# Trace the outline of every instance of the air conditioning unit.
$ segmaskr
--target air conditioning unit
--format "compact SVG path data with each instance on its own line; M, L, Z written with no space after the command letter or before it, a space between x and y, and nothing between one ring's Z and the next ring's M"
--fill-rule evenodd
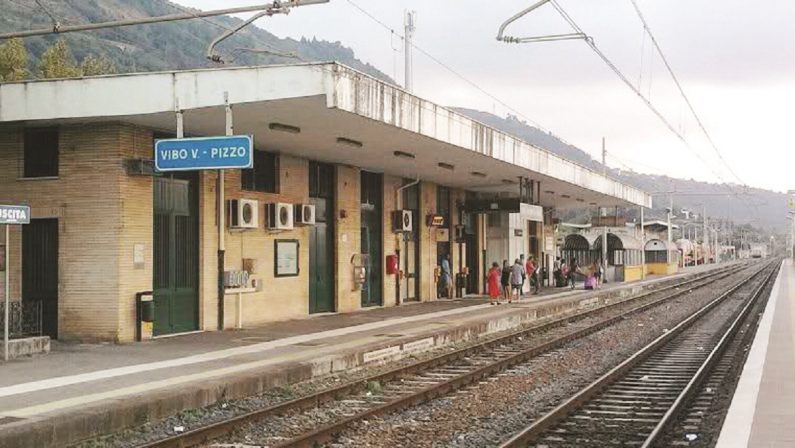
M316 222L315 211L315 205L309 204L295 204L294 209L295 214L294 219L295 224L301 226L314 225Z
M413 232L413 215L411 210L396 210L392 212L393 232Z
M294 219L293 204L283 203L272 203L267 204L268 226L269 229L280 230L286 230L293 229L294 225Z
M241 199L233 199L228 201L229 217L229 224L230 228L249 229L257 228L259 224L258 216L259 204L257 200Z

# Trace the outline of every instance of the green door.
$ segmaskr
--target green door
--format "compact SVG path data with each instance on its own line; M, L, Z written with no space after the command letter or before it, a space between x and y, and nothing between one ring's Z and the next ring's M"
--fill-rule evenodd
M154 249L154 276L153 280L155 309L154 336L198 330L198 219L197 180L195 174L181 174L168 177L154 178Z
M361 171L361 253L369 255L365 272L366 280L361 289L361 307L382 306L383 278L382 280L383 262L382 246L383 242L383 218L382 211L383 189L383 177L379 174Z
M32 219L28 225L22 225L22 301L27 302L39 302L41 307L41 333L57 340L58 334L58 246L59 228L57 219Z
M309 167L309 183L310 203L315 205L315 214L316 224L310 228L309 241L309 313L331 312L335 311L334 302L334 225L333 203L334 199L334 169L332 165L310 162Z

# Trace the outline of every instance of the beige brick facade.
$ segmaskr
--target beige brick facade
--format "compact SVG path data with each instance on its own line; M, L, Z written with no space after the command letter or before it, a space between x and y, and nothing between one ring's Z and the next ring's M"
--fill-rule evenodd
M66 125L59 128L60 169L58 179L22 179L23 133L20 126L3 126L0 132L0 203L26 203L31 206L33 218L59 218L59 338L70 340L130 342L135 336L135 293L153 289L153 177L126 174L124 159L152 157L153 131L118 123L98 125ZM279 159L279 194L241 191L240 170L226 170L225 175L225 199L247 198L259 200L260 228L251 230L225 230L226 269L243 269L243 258L255 260L254 278L262 284L260 291L242 295L244 326L308 316L309 229L305 227L282 232L268 231L265 226L265 204L271 202L308 203L308 161L282 154ZM354 284L352 257L360 251L361 206L360 201L360 169L339 164L335 170L334 240L335 308L339 313L361 309L361 294ZM217 172L203 172L199 177L199 329L216 330L218 322L217 279ZM420 185L419 241L420 247L420 301L436 299L436 279L433 274L437 258L438 230L425 225L425 216L437 212L436 185L422 181ZM274 277L274 240L283 238L299 240L299 277ZM385 174L383 206L383 256L395 254L398 240L391 230L390 212L395 209L395 191L403 182L402 178ZM21 230L12 228L12 300L21 296ZM396 302L396 277L383 271L382 306L394 306ZM225 295L225 328L234 327L237 312L236 295ZM455 207L451 213L450 239L454 274L460 269L458 245L453 242L453 225L458 224L459 217ZM144 265L133 265L135 247L144 248ZM453 204L463 201L464 191L453 190L450 197Z

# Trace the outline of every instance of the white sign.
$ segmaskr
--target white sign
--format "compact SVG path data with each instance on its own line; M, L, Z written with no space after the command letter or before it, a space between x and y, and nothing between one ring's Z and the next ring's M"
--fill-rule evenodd
M0 224L30 224L30 207L26 206L12 205L0 205Z
M144 244L140 243L134 244L133 257L133 263L135 269L143 269L145 265L145 248Z

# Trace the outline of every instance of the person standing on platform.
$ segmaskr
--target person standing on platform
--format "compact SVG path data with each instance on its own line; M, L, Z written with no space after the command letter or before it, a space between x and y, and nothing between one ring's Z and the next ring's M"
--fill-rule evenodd
M596 281L596 289L600 289L602 282L603 273L601 261L599 259L595 261L595 265L594 274Z
M510 279L512 292L510 297L508 303L511 303L515 292L517 301L521 300L523 282L526 277L525 269L520 259L515 259L515 263L511 268L511 274Z
M572 258L569 264L568 281L572 290L575 289L575 274L579 273L580 269L576 258Z
M450 256L449 254L445 254L442 260L441 265L441 279L442 283L447 295L447 299L453 299L453 285L452 280L450 260L449 261Z
M493 262L492 266L488 274L488 286L490 303L491 305L500 304L499 298L502 292L501 284L501 271L497 262Z
M510 275L511 277L511 268L508 263L508 259L503 260L503 264L501 276L501 282L503 297L506 301L510 300L511 294Z
M538 294L539 292L538 266L535 261L534 256L531 255L528 260L525 266L526 273L529 278L530 285L533 289L533 294Z
M567 263L565 259L561 259L560 266L560 274L559 283L555 286L562 287L567 286L568 282L568 278L569 268Z

